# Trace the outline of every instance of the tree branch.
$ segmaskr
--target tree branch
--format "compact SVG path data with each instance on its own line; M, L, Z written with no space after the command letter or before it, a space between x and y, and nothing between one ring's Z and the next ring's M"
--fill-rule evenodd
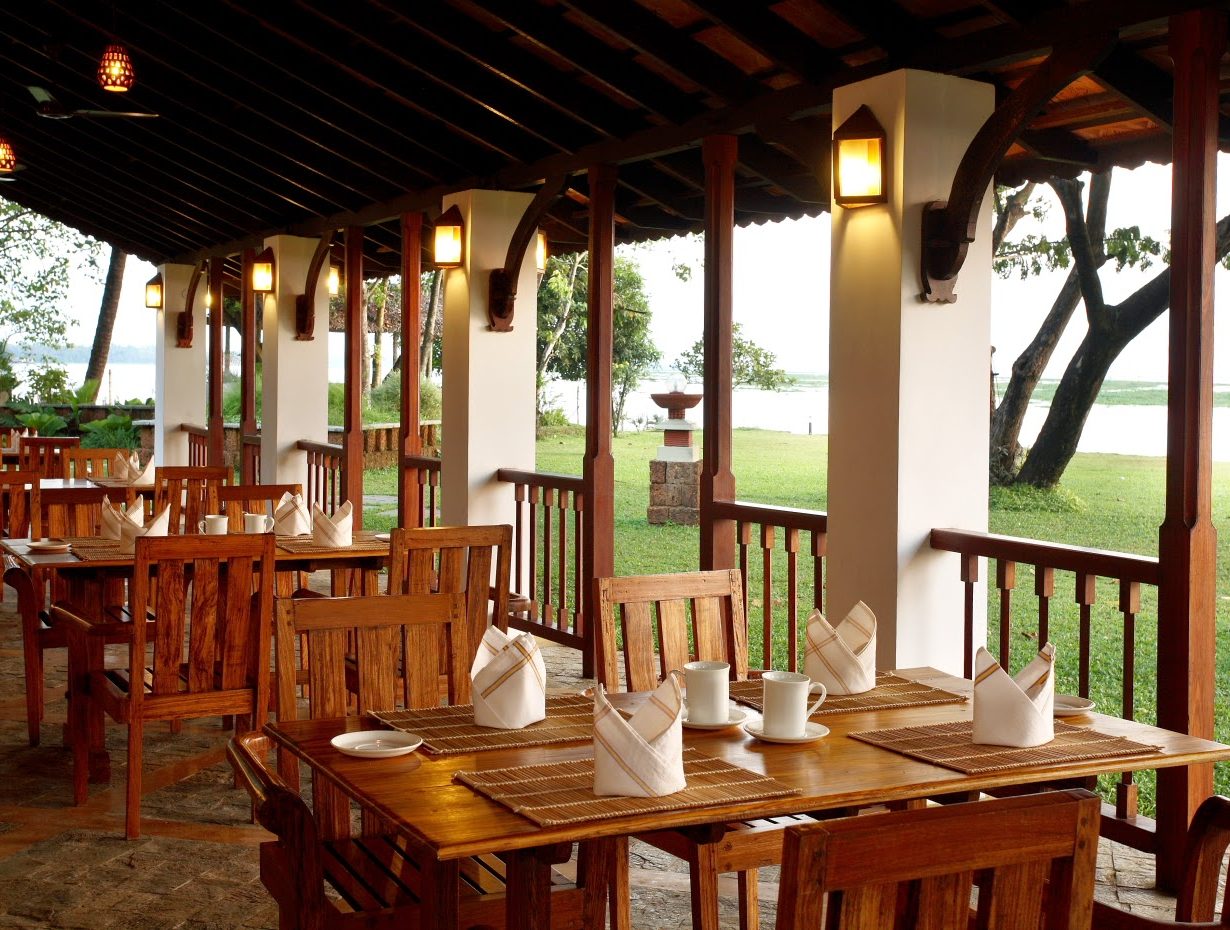
M1026 213L1025 207L1037 184L1032 181L1015 191L1004 200L1003 207L997 215L994 229L992 235L992 254L997 254L1004 240L1010 233L1017 223Z
M1110 325L1099 276L1097 255L1101 250L1091 240L1090 231L1086 223L1081 193L1084 185L1078 181L1052 178L1049 182L1056 193L1064 213L1068 237L1085 305L1090 328L1104 329Z

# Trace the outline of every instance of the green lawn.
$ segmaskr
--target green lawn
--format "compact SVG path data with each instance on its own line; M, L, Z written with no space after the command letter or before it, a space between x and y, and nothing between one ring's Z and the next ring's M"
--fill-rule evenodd
M1058 493L993 492L990 528L994 532L1154 556L1164 505L1163 459L1083 453L1075 458ZM693 570L697 563L698 539L696 527L647 525L648 465L660 442L660 433L628 433L613 440L616 465L616 572L626 574ZM734 464L740 499L799 508L826 509L827 438L751 430L734 431ZM1102 580L1098 586L1092 626L1091 697L1113 714L1121 711L1123 641L1116 583ZM1230 740L1230 650L1224 648L1230 634L1230 533L1222 531L1218 549L1217 738ZM1051 636L1059 650L1059 690L1076 691L1078 636L1073 577L1057 573L1055 595L1051 604ZM1155 718L1156 590L1144 587L1136 640L1136 716L1151 723ZM1031 569L1019 565L1014 605L1012 666L1020 666L1037 646L1037 609ZM537 465L540 471L580 474L584 438L579 428L550 430L538 443ZM758 634L763 607L758 567L749 582L752 659L761 660ZM1218 464L1214 472L1214 505L1219 524L1230 509L1230 464ZM367 472L367 493L395 494L392 469ZM785 599L784 553L778 552L774 573L773 608L781 613ZM990 642L998 644L998 593L989 592ZM810 603L810 558L800 556L801 598ZM1217 791L1230 793L1230 765L1217 769ZM1143 806L1152 808L1152 778L1140 778ZM774 642L774 662L785 662L785 646L779 635ZM785 624L780 616L775 627L780 632ZM800 549L807 551L806 535Z

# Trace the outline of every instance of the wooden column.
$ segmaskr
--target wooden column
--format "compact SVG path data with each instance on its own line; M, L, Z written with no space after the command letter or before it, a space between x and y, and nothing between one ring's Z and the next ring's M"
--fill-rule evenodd
M1219 64L1225 42L1226 22L1221 11L1199 10L1170 19L1170 48L1174 63L1174 91L1170 331L1166 512L1159 539L1158 723L1163 727L1203 737L1213 736L1214 691L1216 532L1211 518L1213 303ZM1212 765L1158 771L1158 883L1164 890L1176 889L1181 879L1184 836L1194 810L1213 791Z
M208 293L210 297L209 325L208 430L208 460L210 465L224 465L224 440L222 406L223 386L223 323L222 286L225 257L217 256L209 259L208 280Z
M700 481L700 566L702 570L735 568L734 521L714 518L713 501L734 499L735 481L732 469L732 383L734 172L737 156L737 138L729 135L706 137L702 147L705 175L704 362L703 460Z
M257 332L255 306L255 294L251 287L251 276L255 253L255 249L249 248L242 252L241 293L241 402L240 447L241 479L244 484L259 483L259 477L251 467L244 440L245 436L257 434L258 429L256 415L256 374Z
M421 488L417 480L417 472L407 470L404 465L405 456L422 454L419 425L420 409L419 333L421 322L421 296L420 292L422 213L409 211L401 216L402 251L401 272L402 290L400 435L399 448L402 460L399 464L398 499L399 525L403 527L420 527L423 523Z
M589 239L586 429L586 444L583 467L585 501L584 508L583 563L584 567L583 610L585 644L583 648L583 677L591 677L602 664L596 660L597 603L594 579L614 575L614 467L612 449L612 394L614 235L614 195L617 171L613 165L600 165L589 168Z
M351 225L345 232L345 348L343 461L342 474L343 499L351 501L353 510L353 527L362 528L363 458L363 442L361 402L364 373L362 364L365 312L363 297L363 257L364 227Z

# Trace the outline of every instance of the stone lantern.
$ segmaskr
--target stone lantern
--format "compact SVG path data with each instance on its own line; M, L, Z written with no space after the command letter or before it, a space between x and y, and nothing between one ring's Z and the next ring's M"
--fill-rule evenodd
M701 427L685 418L686 412L700 402L704 395L688 393L676 389L670 392L652 394L651 399L668 414L653 425L663 429L664 440L654 460L650 461L650 501L647 521L651 524L669 523L696 525L699 521L699 501L700 451L693 443L691 435Z

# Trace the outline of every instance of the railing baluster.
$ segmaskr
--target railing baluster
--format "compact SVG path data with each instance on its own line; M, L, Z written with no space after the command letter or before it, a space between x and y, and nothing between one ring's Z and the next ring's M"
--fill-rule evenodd
M788 666L791 671L797 671L799 667L798 658L798 641L799 637L798 624L798 554L800 534L798 528L786 527L784 538L784 546L787 562L787 610L788 632Z
M773 668L773 644L772 640L773 622L773 610L772 581L773 573L772 558L775 541L775 527L765 523L761 528L762 572L762 587L763 660L765 668Z
M824 591L823 560L827 553L827 533L814 528L811 532L811 552L813 560L813 603L815 608L823 612L824 608Z
M524 559L524 514L526 503L526 485L517 482L514 486L515 518L514 555L515 562L514 587L527 592L527 596L532 597L532 592L525 583L526 579Z
M545 624L552 625L557 616L553 600L552 567L552 514L556 501L556 490L546 487L543 491L543 522L542 545L543 559L542 563L543 619Z
M744 615L747 616L750 595L749 572L749 551L751 543L752 523L744 521L738 521L736 525L739 566L743 589Z
M1129 721L1134 719L1135 627L1137 615L1140 609L1140 584L1134 581L1120 580L1119 608L1123 616L1123 651L1122 716ZM1129 771L1121 774L1120 782L1116 787L1116 816L1121 819L1135 818L1138 814L1138 788L1134 781L1133 773Z
M1035 566L1035 592L1039 600L1039 621L1038 640L1040 646L1050 640L1049 621L1049 612L1050 600L1055 594L1054 569L1048 566Z
M1000 628L999 633L1000 649L999 662L1005 669L1010 667L1011 592L1015 586L1015 562L1001 558L997 560L996 579L997 587L1000 593Z
M531 619L538 621L544 618L539 610L540 600L537 582L538 524L538 507L541 497L541 487L532 484L529 489L529 529L528 538L529 542L528 575L527 591L531 600Z
M965 638L964 659L964 678L973 678L973 638L974 616L974 597L975 585L979 579L979 560L976 555L962 554L960 578L964 585L964 634Z
M557 580L558 594L558 604L556 628L561 629L568 629L566 613L568 604L567 589L567 506L568 492L560 489L558 499L559 504L558 515L558 576Z
M1091 639L1091 607L1096 599L1096 575L1080 572L1076 574L1075 596L1076 602L1079 606L1079 695L1087 698L1089 694L1089 687Z
M584 527L582 522L585 518L584 497L582 492L574 489L572 494L574 539L573 544L573 605L573 615L572 632L579 637L583 637L588 620L583 614L583 586L586 582L582 564Z

